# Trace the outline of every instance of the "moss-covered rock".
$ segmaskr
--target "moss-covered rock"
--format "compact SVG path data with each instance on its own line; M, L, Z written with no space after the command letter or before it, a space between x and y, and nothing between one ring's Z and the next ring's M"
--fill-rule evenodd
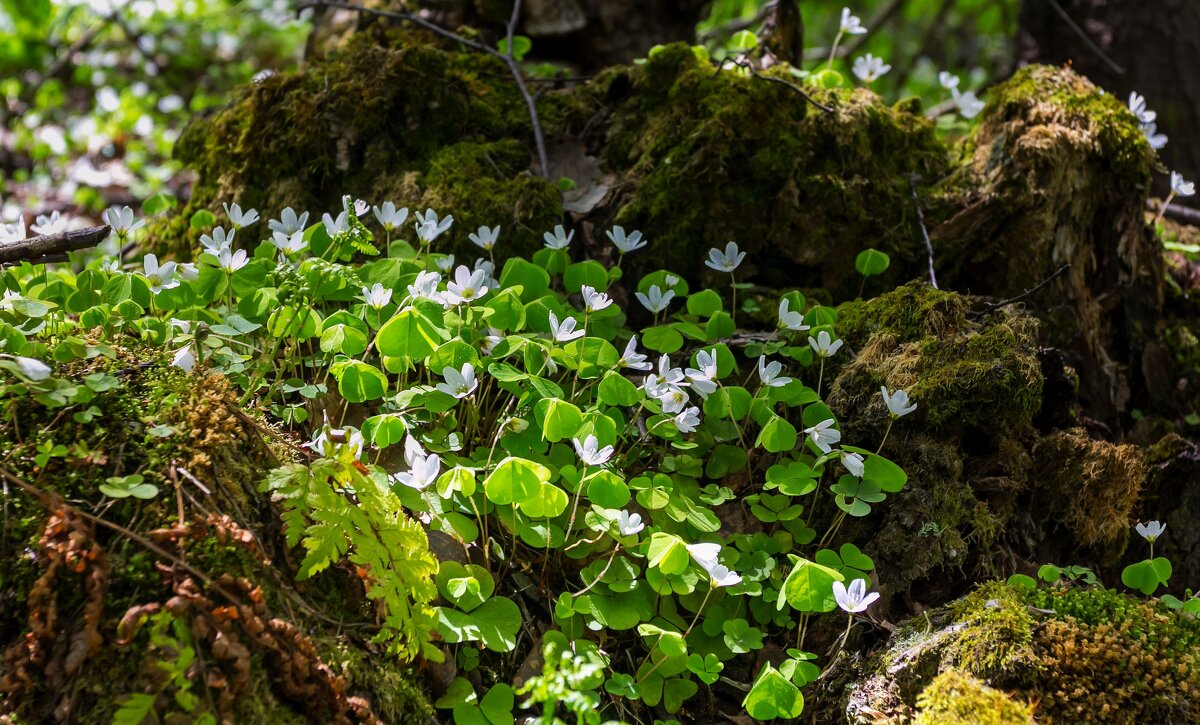
M898 627L883 650L862 667L855 683L842 695L840 708L851 722L873 722L878 714L929 722L987 722L999 712L1021 719L994 722L1027 722L1031 710L1039 721L1092 723L1109 722L1194 722L1200 714L1200 660L1200 623L1161 604L1102 589L1050 589L1018 590L999 582L987 583L952 605L928 613ZM934 712L942 712L945 719L930 720ZM987 708L971 713L972 704Z
M375 653L345 634L344 623L371 621L359 581L333 570L297 587L274 509L258 488L267 471L297 455L283 437L243 410L224 376L183 372L154 350L116 350L113 359L104 355L60 365L54 373L63 383L95 391L86 406L55 409L20 393L1 400L0 460L4 460L6 525L0 535L0 577L6 596L0 600L0 712L29 722L62 721L108 724L122 708L127 717L142 707L162 721L194 721L202 712L240 723L345 722L378 716L389 722L426 722L432 712L417 678L399 662ZM150 498L120 497L100 489L129 474L159 489Z

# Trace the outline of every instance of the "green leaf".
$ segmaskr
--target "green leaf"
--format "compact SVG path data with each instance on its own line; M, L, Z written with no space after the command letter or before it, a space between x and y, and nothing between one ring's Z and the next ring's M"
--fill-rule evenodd
M877 455L867 455L865 462L863 479L876 483L884 492L894 493L902 490L907 481L907 475L901 467L885 458Z
M495 597L490 599L473 612L479 624L480 640L488 649L499 652L510 652L516 647L516 637L521 628L522 618L518 605L510 599L502 597Z
M521 35L513 35L512 56L515 61L521 61L524 57L532 48L532 41L528 37ZM508 37L500 38L497 48L501 54L508 55Z
M517 288L521 290L520 299L527 303L542 297L549 290L550 276L545 270L526 260L516 257L510 257L504 266L499 279L501 289Z
M547 398L539 401L535 407L535 414L545 440L555 442L575 436L583 422L581 413L578 407L573 404L557 398Z
M648 565L658 569L666 576L683 573L688 567L690 556L687 551L685 542L677 536L661 532L654 532L651 537L647 551Z
M778 453L793 450L797 442L797 432L794 426L782 417L772 414L772 418L763 426L755 443L755 447L761 447L772 453Z
M388 389L388 378L376 368L360 361L352 361L341 369L338 377L340 393L344 399L351 403L360 403L381 398Z
M643 335L643 343L647 349L666 354L670 354L679 350L683 344L683 337L672 325L661 325L645 329Z
M598 396L601 402L613 406L631 406L637 403L639 399L639 389L635 384L616 371L608 371L598 386Z
M855 267L859 274L865 277L875 276L883 273L890 266L890 259L886 253L872 248L868 248L857 255L855 263Z
M365 439L377 447L384 448L399 443L407 429L403 419L394 414L381 414L365 419L361 427L361 431Z
M368 344L367 337L362 331L344 324L336 324L331 326L325 325L320 338L320 349L326 353L340 353L350 356L357 356L366 350Z
M210 210L202 209L197 211L191 216L189 224L191 229L199 231L211 228L215 225L216 219L215 215Z
M444 337L436 325L414 306L408 306L398 312L381 327L376 336L376 348L381 355L412 360L423 359L431 354L442 342Z
M1172 573L1172 566L1170 561L1162 556L1133 564L1125 568L1122 573L1122 583L1126 586L1137 590L1148 596L1154 593L1161 586L1166 586Z
M799 717L803 711L804 700L799 688L768 663L759 675L742 704L750 716L757 720L767 721L779 718L788 719Z
M785 602L798 612L804 613L827 612L832 611L837 605L832 590L833 581L844 581L843 575L837 570L791 555L794 566L781 588L776 606L781 610Z
M723 309L723 301L719 293L711 289L705 289L689 296L686 303L687 311L691 314L704 317L709 317L715 313Z
M607 270L598 262L594 260L587 260L569 265L565 271L563 281L567 292L578 293L584 285L589 286L599 291L606 289L608 282Z
M484 493L493 504L508 505L525 500L541 492L543 484L549 482L552 475L550 469L538 463L521 458L511 456L504 459L484 481Z

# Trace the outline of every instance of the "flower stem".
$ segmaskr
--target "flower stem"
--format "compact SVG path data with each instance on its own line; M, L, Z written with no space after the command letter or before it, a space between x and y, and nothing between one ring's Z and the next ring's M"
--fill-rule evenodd
M1157 226L1157 225L1164 215L1169 205L1172 201L1176 194L1174 190L1172 190L1164 201L1159 211L1154 220L1153 226Z
M832 65L834 61L839 43L843 36L843 31L839 30L832 45L827 66L827 70L832 68Z

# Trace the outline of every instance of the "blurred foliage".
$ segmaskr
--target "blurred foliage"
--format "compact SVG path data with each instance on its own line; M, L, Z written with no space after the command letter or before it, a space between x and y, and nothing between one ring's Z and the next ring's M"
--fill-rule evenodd
M150 196L164 186L179 169L170 160L171 147L190 115L223 102L229 90L263 71L289 68L296 64L308 29L296 19L287 0L0 0L0 174L4 174L5 218L9 218L14 195L27 208L76 208L81 212L94 211L113 202Z
M843 38L834 68L850 79L853 60L869 52L892 65L892 70L871 85L875 91L892 100L917 95L929 106L950 98L938 83L938 72L947 70L961 77L960 90L975 90L1008 74L1013 66L1012 38L1015 34L1020 0L854 0L853 5L840 0L801 0L800 6L804 24L805 57L804 70L814 71L825 67L831 43L837 34L843 6L859 17L869 33ZM697 26L698 37L715 55L740 30L758 32L775 7L769 0L714 0L708 17Z

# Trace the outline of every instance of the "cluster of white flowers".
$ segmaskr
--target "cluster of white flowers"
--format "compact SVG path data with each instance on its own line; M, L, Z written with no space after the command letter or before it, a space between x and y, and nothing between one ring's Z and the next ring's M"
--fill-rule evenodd
M1158 133L1156 123L1157 113L1148 107L1146 99L1135 91L1130 93L1128 101L1128 108L1135 116L1143 133L1153 149L1160 150L1168 143L1168 136Z

